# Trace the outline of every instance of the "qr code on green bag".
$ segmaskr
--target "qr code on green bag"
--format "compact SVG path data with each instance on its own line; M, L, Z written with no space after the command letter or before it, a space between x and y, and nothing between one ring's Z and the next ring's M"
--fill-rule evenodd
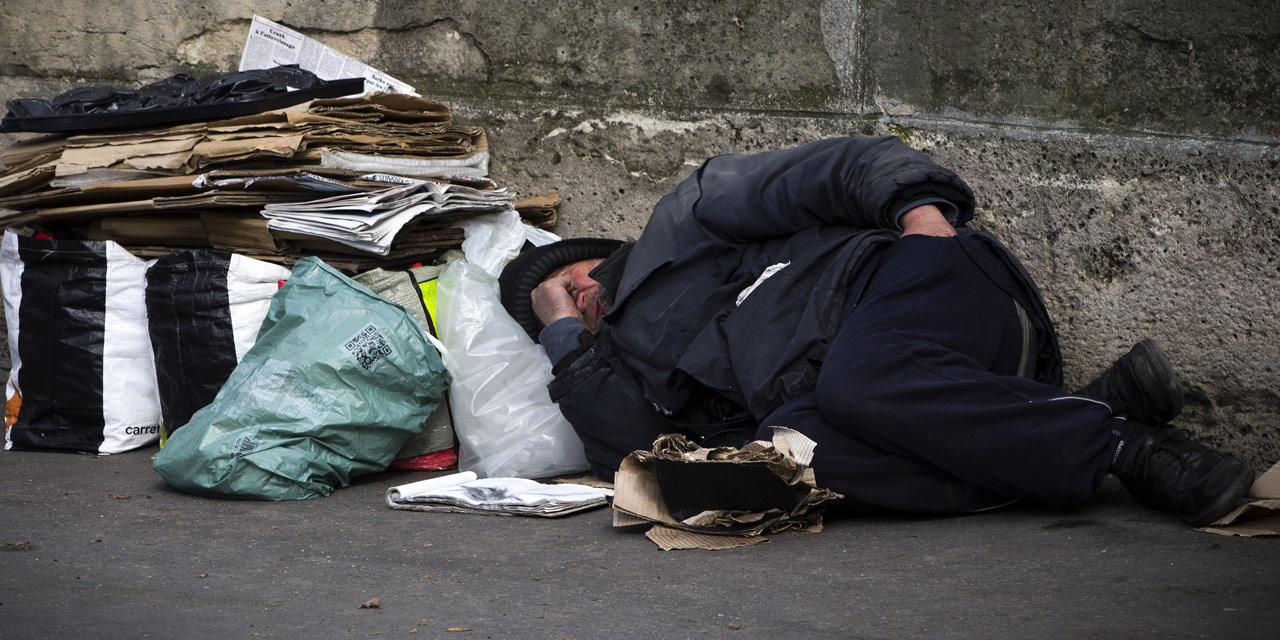
M348 352L352 354L359 366L366 370L370 370L379 362L392 355L394 351L377 327L371 323L367 325L350 338L344 342L344 346Z

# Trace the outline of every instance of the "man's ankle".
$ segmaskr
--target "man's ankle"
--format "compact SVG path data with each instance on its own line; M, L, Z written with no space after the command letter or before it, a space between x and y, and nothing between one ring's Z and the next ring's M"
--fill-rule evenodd
M1111 430L1111 438L1105 453L1110 456L1110 461L1109 471L1118 477L1126 477L1132 474L1138 462L1137 457L1141 449L1139 445L1155 432L1154 428L1144 424L1117 417L1112 419Z

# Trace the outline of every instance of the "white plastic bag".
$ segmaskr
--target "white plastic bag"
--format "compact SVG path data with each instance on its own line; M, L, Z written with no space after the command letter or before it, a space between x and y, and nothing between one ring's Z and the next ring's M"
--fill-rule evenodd
M551 364L541 346L535 344L501 306L497 280L480 267L460 259L447 267L438 280L439 338L451 355L450 370L453 380L449 395L460 445L459 470L476 472L480 477L509 477L538 478L586 470L588 466L580 439L548 395L547 385L552 378Z
M532 228L522 222L515 208L498 213L478 216L460 221L457 225L463 229L465 236L462 248L467 260L473 265L479 267L496 279L500 274L505 265L516 257L525 243L528 230Z

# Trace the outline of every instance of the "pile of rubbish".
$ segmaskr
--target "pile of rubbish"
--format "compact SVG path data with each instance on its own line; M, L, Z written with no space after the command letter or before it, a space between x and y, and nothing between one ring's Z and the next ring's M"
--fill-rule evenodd
M483 128L455 123L449 108L396 82L389 92L365 93L366 80L386 77L346 59L365 76L323 79L292 64L196 78L181 74L138 89L99 87L76 88L52 99L23 98L11 101L0 130L46 133L11 145L0 156L0 267L12 365L6 388L6 449L117 453L161 442L154 469L171 485L194 493L278 500L325 496L357 475L387 468L438 470L460 465L488 476L541 477L587 469L580 443L545 392L551 366L498 303L496 276L527 242L552 242L559 197L552 193L522 200L488 177L489 145ZM255 17L254 29L284 29Z
M556 193L520 199L489 177L490 147L483 128L455 123L448 107L280 25L255 16L240 71L197 78L182 74L139 88L85 87L52 98L11 100L0 131L49 134L13 144L0 153L0 278L12 365L5 392L5 449L112 454L160 443L152 468L172 487L198 495L293 501L326 496L359 475L390 469L460 472L392 487L384 495L389 509L555 517L612 504L614 527L641 530L661 549L731 549L757 544L782 531L821 532L823 510L843 497L819 486L810 465L816 443L794 430L774 426L772 438L734 447L707 448L674 434L624 458L612 487L583 477L551 485L533 481L588 470L582 443L547 393L552 362L500 302L497 275L528 244L550 243L560 201ZM1255 485L1255 500L1206 530L1229 535L1274 535L1280 527L1279 465ZM291 64L301 57L337 77Z

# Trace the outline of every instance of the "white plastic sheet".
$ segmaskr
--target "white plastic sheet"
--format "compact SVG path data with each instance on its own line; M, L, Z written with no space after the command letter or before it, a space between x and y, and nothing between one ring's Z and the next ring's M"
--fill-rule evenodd
M451 356L446 362L453 377L450 399L461 450L458 468L486 477L538 478L586 470L588 466L580 439L548 395L547 384L552 379L551 364L541 346L535 344L501 306L497 280L484 269L463 259L448 266L439 278L438 295L441 340Z
M467 260L472 264L480 267L495 279L499 277L504 266L518 255L526 240L529 230L534 228L524 224L514 208L499 213L477 216L459 222L459 226L463 229L465 236L462 248Z

